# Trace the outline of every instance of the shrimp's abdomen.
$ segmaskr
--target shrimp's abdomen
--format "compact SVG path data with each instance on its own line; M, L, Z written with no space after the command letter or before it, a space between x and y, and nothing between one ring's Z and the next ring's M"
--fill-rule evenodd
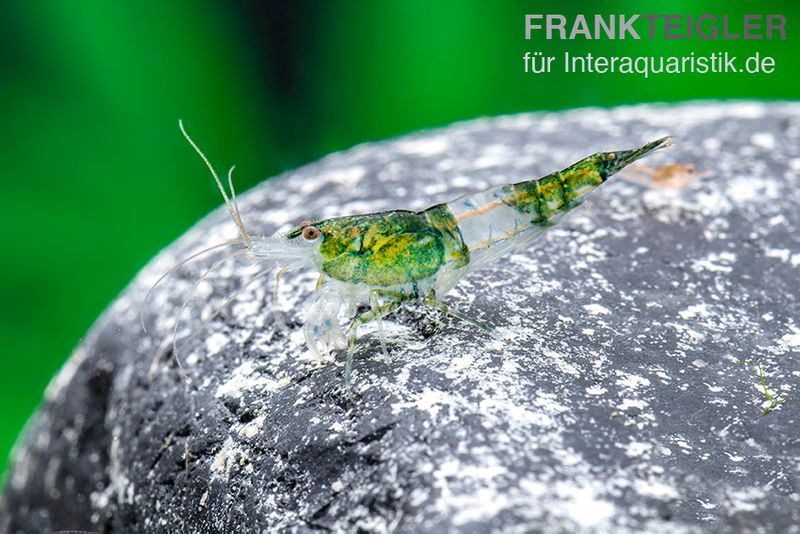
M464 196L447 204L457 222L462 238L470 253L473 265L484 263L520 243L530 241L556 222L559 216L578 205L582 197L605 181L601 157L595 154L563 170L537 179L500 186L481 192Z

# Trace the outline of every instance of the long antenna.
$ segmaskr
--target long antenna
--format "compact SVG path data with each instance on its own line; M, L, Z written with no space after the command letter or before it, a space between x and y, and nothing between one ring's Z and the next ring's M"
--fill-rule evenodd
M211 246L194 253L175 264L168 270L161 275L148 291L144 299L140 313L140 320L144 333L148 332L144 319L145 306L157 286L168 276L179 268L191 261L211 251L236 244L240 245L244 243L240 240L236 239L237 240L231 240Z
M232 202L213 166L211 164L209 160L187 133L184 127L182 120L178 119L179 127L184 137L194 149L204 162L211 173L225 202L227 208L234 222L237 226L247 248L251 249L251 240L242 220L238 210L238 206L235 202L236 197L232 185L231 171L228 175L228 181L231 188L231 195L235 201Z

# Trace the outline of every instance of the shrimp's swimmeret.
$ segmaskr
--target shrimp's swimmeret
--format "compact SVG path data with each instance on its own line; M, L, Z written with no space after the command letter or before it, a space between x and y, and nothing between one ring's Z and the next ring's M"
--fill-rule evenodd
M281 270L307 268L321 273L304 323L304 334L310 350L319 357L327 355L332 348L347 348L345 382L349 385L358 327L392 313L404 302L419 299L427 305L488 330L489 326L456 310L439 300L466 274L509 252L526 247L570 210L579 205L583 197L625 166L668 144L669 137L662 138L635 149L593 154L562 170L540 178L500 186L419 211L396 210L303 222L283 235L271 237L250 237L238 211L229 174L230 197L209 163L185 132L187 138L209 166L242 237L238 242L258 261L275 263ZM371 308L362 314L355 314L359 304L367 304ZM343 331L341 320L346 314L350 320L347 329ZM381 346L386 350L381 326Z

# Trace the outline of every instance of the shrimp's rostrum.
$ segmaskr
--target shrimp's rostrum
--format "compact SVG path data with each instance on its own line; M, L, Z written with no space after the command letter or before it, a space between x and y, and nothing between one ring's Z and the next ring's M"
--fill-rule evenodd
M310 350L321 357L334 348L347 348L345 382L349 385L358 327L392 313L404 302L419 299L425 304L486 329L487 325L451 308L439 300L466 274L511 251L526 247L564 214L578 205L583 197L628 164L668 144L669 138L662 138L635 149L593 154L562 170L537 179L518 182L463 196L449 203L436 205L420 212L397 210L303 222L283 235L268 237L250 237L241 218L229 176L230 197L209 163L209 166L243 239L239 243L258 261L271 262L283 270L305 268L320 272L320 277L304 325L304 334ZM349 313L349 325L343 331L340 319ZM369 305L368 311L356 315L358 305ZM380 327L382 347L386 344Z

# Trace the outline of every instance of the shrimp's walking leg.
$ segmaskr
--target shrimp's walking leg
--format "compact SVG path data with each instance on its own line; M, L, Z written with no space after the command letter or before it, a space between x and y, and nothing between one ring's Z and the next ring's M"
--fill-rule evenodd
M492 326L482 321L475 319L464 313L459 311L444 303L436 299L435 291L431 290L423 300L423 303L444 313L452 316L469 323L485 331L490 332L492 331Z
M388 359L389 356L386 343L385 331L384 330L382 317L380 316L375 319L377 323L379 337L382 353L384 357ZM373 291L370 295L369 300L370 306L373 311L380 307L380 302L377 293Z
M348 345L345 372L345 386L349 388L352 369L353 356L357 339L357 331L358 327L368 323L373 320L380 319L397 309L402 303L416 297L412 294L407 294L399 293L383 293L392 298L386 302L381 304L377 303L368 311L355 317L352 321L348 329Z
M275 283L271 297L271 305L274 318L278 329L285 332L288 328L286 321L284 312L279 309L279 290L281 277L290 270L284 266L275 273Z

